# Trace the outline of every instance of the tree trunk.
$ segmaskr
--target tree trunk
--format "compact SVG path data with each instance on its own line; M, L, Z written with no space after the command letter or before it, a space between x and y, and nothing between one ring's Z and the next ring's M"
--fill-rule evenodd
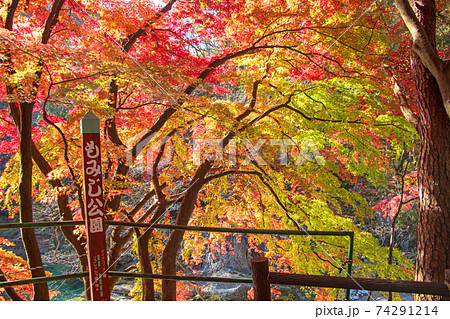
M151 237L152 233L144 230L143 234L138 237L138 250L139 258L141 269L141 273L148 274L152 274L152 269L151 262L149 254L149 241ZM142 301L155 301L154 283L152 279L142 279Z
M20 205L20 223L33 222L32 197L32 174L31 139L33 103L24 102L20 104L20 166L19 189ZM45 277L45 271L43 267L41 256L34 229L30 228L28 229L21 229L22 238L31 272L32 278L41 277ZM48 283L38 283L33 285L34 295L33 300L49 300Z
M187 225L191 217L197 198L198 193L204 184L203 181L211 166L211 162L205 162L200 165L189 186L189 189L183 199L175 224L178 225ZM185 232L177 230L172 232L163 253L162 262L162 273L165 275L176 275L176 258ZM176 301L176 281L170 280L162 280L162 301Z
M411 60L417 93L417 101L420 114L420 121L418 129L421 142L421 149L418 167L418 182L420 202L418 221L416 275L416 281L425 281L444 282L445 269L450 267L450 124L450 120L445 110L442 97L436 80L423 65L419 57L411 50ZM433 0L415 1L412 6L419 20L423 25L430 40L435 47L436 19L436 8ZM439 300L439 296L431 296L417 295L416 300Z

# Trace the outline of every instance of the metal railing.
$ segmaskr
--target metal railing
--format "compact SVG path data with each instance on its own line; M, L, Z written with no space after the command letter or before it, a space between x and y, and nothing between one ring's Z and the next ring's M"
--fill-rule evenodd
M330 236L349 237L348 251L347 276L350 277L352 272L353 251L354 241L354 232L350 231L309 231L287 230L253 229L230 228L218 227L186 226L161 224L154 224L138 223L119 221L112 221L106 220L105 224L109 226L116 226L146 228L168 230L194 231L201 232L212 232L242 234L264 234L268 235L303 236ZM194 276L174 276L155 274L132 273L116 271L110 271L108 276L115 277L124 277L185 281L210 282L237 283L244 283L253 284L252 278L238 278L216 277ZM0 288L3 288L36 283L57 281L62 280L88 277L88 272L75 273L34 278L20 280L0 282ZM41 222L19 223L4 223L0 224L0 230L9 229L35 228L58 227L71 227L85 224L85 221L63 221ZM350 290L346 289L346 300L350 295Z

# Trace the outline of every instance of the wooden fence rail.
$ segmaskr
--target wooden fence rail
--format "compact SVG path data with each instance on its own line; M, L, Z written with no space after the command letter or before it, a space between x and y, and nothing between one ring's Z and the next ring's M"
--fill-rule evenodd
M310 275L270 272L268 266L268 259L264 257L252 258L252 275L255 299L268 301L271 300L270 289L270 284L288 285L309 286L329 288L340 288L360 290L391 292L411 293L433 295L438 295L446 297L450 297L450 269L447 269L445 273L446 283L425 282L396 280L363 278L328 276Z

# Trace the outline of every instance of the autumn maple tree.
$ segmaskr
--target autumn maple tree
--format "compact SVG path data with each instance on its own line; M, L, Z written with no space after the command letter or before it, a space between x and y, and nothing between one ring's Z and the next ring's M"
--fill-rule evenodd
M412 263L397 250L392 250L396 265L387 262L388 251L371 234L359 230L357 222L371 217L372 211L366 198L349 186L368 187L385 185L390 159L400 158L404 147L414 149L415 128L402 116L398 101L391 94L392 73L386 71L392 43L402 42L402 25L391 21L392 8L370 2L327 1L300 3L296 1L234 1L171 0L161 4L141 0L127 1L14 1L1 2L1 97L9 106L1 109L2 151L13 154L1 178L3 206L18 211L23 221L33 220L32 202L51 202L57 207L61 220L80 220L84 218L81 179L80 120L89 109L101 118L106 217L111 220L186 225L312 230L352 230L356 232L355 263L356 275L395 278L411 278ZM109 229L109 270L117 270L117 261L124 252L134 247L141 272L173 275L200 266L205 248L219 254L232 254L232 248L221 234L207 235L173 231L169 233L116 226ZM314 274L340 274L346 266L346 243L339 238L247 236L251 249L271 257L275 269ZM150 279L139 281L137 299L155 300L155 288L165 301L184 297L175 281L164 280L161 286ZM80 259L81 270L87 271L84 227L65 227L61 229ZM29 268L42 270L31 274L34 278L45 276L35 235L31 231L22 235L27 248ZM45 285L35 284L35 299L48 299ZM320 298L334 298L332 294L320 294Z

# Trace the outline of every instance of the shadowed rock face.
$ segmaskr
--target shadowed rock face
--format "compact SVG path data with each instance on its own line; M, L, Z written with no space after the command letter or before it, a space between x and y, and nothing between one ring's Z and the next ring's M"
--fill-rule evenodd
M231 244L233 254L227 254L211 253L208 249L205 253L200 268L197 268L195 275L231 278L251 278L251 259L259 255L252 250L245 235L228 235L225 240ZM238 283L225 283L205 282L198 284L199 289L193 289L194 296L193 300L211 300L242 301L248 300L248 291L252 288L252 284ZM303 292L297 288L293 287L279 287L285 297L289 295L288 299L293 300L305 300L305 296ZM257 248L265 252L266 246Z
M225 239L231 249L230 249L229 253L211 252L208 248L205 252L203 256L201 265L196 270L196 274L204 276L222 276L221 273L226 277L234 276L235 277L251 277L251 265L250 260L257 255L251 250L246 236L236 235L228 235Z
M228 253L222 254L216 252L212 253L208 248L205 253L202 259L202 264L196 270L195 275L202 276L207 276L233 278L251 278L251 266L250 261L252 257L249 251L250 248L246 236L229 235L225 238L232 248L233 254ZM218 283L211 283L205 282L198 285L200 292L194 290L195 299L218 300L247 300L247 292L251 289L252 285L248 284Z

